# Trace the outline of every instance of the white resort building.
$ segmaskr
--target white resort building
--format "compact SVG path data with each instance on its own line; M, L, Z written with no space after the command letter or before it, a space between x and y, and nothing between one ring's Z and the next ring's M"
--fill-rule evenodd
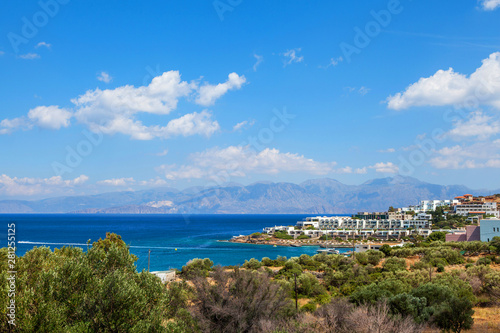
M482 202L480 203L464 203L455 206L455 213L459 215L465 216L474 215L481 215L485 214L487 215L491 215L495 217L500 217L498 209L496 202Z
M450 206L450 207L458 204L460 200L422 200L418 205L414 206L403 207L402 209L404 212L413 211L416 213L425 213L429 211L434 211L439 207Z
M398 238L408 236L414 232L420 235L427 236L431 233L431 221L424 219L403 220L395 219L386 220L378 219L373 219L367 220L345 216L317 216L315 217L307 217L305 220L297 222L296 226L282 226L268 227L263 229L265 233L272 234L276 231L283 231L292 236L296 237L302 235L306 235L310 237L320 237L324 235L331 237L341 237L350 238L357 237L366 238L370 237L389 238Z

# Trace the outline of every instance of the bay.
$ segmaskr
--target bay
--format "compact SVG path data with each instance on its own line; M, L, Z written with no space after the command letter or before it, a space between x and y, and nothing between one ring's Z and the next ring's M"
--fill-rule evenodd
M278 256L294 257L303 254L314 255L319 246L290 247L231 243L226 241L233 236L250 234L254 232L261 232L264 227L279 225L292 225L310 215L125 215L39 214L13 215L0 215L0 247L7 247L7 224L15 222L16 228L17 255L21 256L35 246L47 246L52 249L64 246L78 246L86 251L89 238L93 242L105 237L106 232L113 232L120 235L130 247L130 252L138 257L136 264L138 270L147 269L148 261L148 251L151 250L151 258L150 271L180 268L193 258L209 258L217 265L239 265L251 258L261 259L267 257L274 259ZM348 251L344 248L341 252Z

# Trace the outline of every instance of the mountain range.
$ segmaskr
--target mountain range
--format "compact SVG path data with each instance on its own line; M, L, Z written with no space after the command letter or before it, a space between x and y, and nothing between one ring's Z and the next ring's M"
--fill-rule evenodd
M362 211L384 211L390 206L399 207L416 204L421 200L448 199L468 193L475 195L486 195L500 192L488 190L473 190L461 185L447 186L427 183L411 177L397 176L370 180L360 185L347 185L330 178L309 180L299 184L287 183L260 182L245 186L240 184L232 183L221 186L208 188L196 187L180 190L168 187L139 191L112 192L94 195L58 197L34 201L18 200L0 200L0 213L55 213L120 214L297 214L347 214Z

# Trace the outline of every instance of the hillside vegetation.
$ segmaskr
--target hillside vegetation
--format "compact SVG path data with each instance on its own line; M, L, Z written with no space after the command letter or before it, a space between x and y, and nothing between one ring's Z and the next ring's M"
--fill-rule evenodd
M481 309L481 326L488 308L493 314L500 299L500 274L499 265L500 239L496 238L490 243L475 242L463 243L422 242L417 246L411 244L402 248L385 247L380 251L369 251L357 254L352 258L336 255L318 254L313 256L303 255L296 258L250 259L240 267L215 267L210 259L193 259L179 272L177 281L164 284L155 276L144 271L138 273L134 264L137 258L130 254L128 248L121 238L114 234L107 234L106 238L95 242L86 253L79 248L65 247L52 251L45 247L34 248L17 259L16 304L16 327L9 327L5 315L0 322L0 332L27 332L306 332L420 332L431 329L459 332L475 327L473 309ZM6 248L1 251L1 286L7 286ZM0 291L1 304L8 302L7 287Z

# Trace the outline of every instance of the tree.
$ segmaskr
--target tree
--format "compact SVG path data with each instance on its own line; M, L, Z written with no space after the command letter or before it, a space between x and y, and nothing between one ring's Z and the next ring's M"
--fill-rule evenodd
M423 297L415 297L410 294L406 293L402 293L394 296L389 299L388 302L392 312L395 314L399 314L403 316L410 316L418 323L423 323L429 320L431 312L427 307L427 300Z
M492 250L497 253L500 253L500 237L496 236L489 242L490 247L492 247Z
M256 270L262 267L262 263L256 259L254 258L252 258L248 261L249 260L245 260L245 262L243 265L243 267L247 269Z
M446 240L446 236L447 232L443 231L438 231L440 232L432 232L428 237L428 241L440 241L445 242Z
M383 270L385 271L394 272L402 270L406 270L406 260L403 258L390 257L392 258L387 258L383 264Z
M388 212L395 212L395 208L392 206L390 206L388 210Z
M471 329L474 321L472 317L474 313L472 301L465 297L461 297L461 298L453 296L448 301L441 304L436 311L433 321L437 326L445 331L459 333L463 330Z
M387 244L384 244L380 247L379 251L381 251L386 257L389 256L389 255L392 250L391 246Z
M17 265L16 294L16 325L15 332L156 332L163 331L165 323L176 317L171 326L184 327L179 332L192 330L193 325L191 317L186 311L187 305L185 294L187 286L182 285L182 292L171 284L168 290L159 278L145 271L138 273L135 266L136 257L129 253L128 248L119 235L108 233L105 239L100 239L85 253L81 248L65 247L52 251L46 247L34 248L18 259ZM10 331L4 321L0 321L0 332Z
M181 273L184 277L188 279L192 279L196 277L207 277L212 268L214 264L209 258L201 259L195 258L197 259L190 260L186 265L182 267Z

